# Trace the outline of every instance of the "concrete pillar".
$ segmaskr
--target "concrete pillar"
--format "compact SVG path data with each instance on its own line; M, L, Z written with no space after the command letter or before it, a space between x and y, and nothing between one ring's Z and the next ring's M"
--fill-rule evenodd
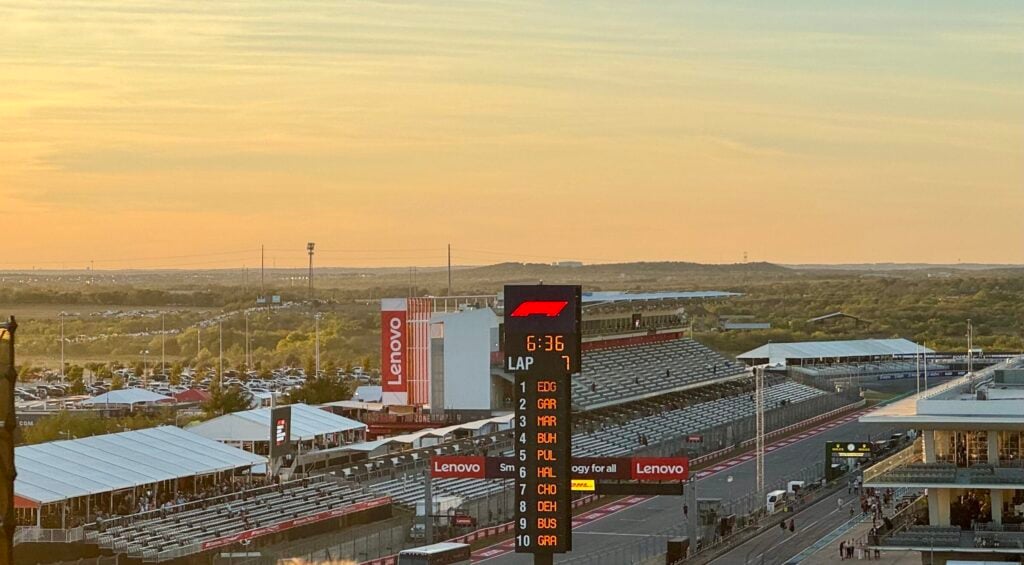
M950 526L950 489L938 488L928 488L928 495L929 525L936 526Z
M993 489L990 491L991 513L991 517L992 523L998 525L1002 524L1003 493L1003 491L998 489Z
M936 455L935 430L923 430L923 455L925 463L932 463L936 462Z
M987 433L987 455L988 463L994 465L998 465L999 461L998 441L999 435L998 430L989 430Z

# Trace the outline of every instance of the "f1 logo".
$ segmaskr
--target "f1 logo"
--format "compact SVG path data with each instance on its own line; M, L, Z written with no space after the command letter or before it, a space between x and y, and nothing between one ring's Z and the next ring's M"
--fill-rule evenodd
M546 317L557 317L567 305L568 301L524 301L518 305L514 311L509 315L512 317L528 317L534 315L542 315Z
M287 438L287 424L285 419L278 419L276 423L275 438L276 445L280 445L284 444Z

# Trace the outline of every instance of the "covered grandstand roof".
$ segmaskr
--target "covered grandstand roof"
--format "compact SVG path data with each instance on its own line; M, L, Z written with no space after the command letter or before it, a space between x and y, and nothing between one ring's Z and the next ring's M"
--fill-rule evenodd
M174 398L159 394L145 389L137 388L129 388L127 389L113 390L103 394L82 401L81 405L99 405L106 404L129 405L157 402L165 402L174 401Z
M923 352L934 353L931 349L925 348L907 339L897 338L895 339L876 339L808 342L776 343L767 344L737 356L740 360L749 360L768 359L770 363L785 363L787 359L800 359L804 360L876 357L919 354Z
M204 437L220 441L269 441L271 425L271 408L259 408L251 410L227 414L191 427L189 431ZM346 431L366 428L365 424L304 404L291 404L292 432L293 439L302 440L309 440L315 437Z
M488 425L495 425L500 429L505 429L511 426L513 415L508 414L440 428L423 429L414 432L341 447L336 449L340 451L354 451L371 452L385 445L394 444L415 444L420 440L426 437L442 438L458 430L469 430L476 431Z
M163 481L238 469L247 469L267 463L265 458L196 435L172 426L152 428L65 441L50 442L16 448L16 468L15 495L20 499L39 505L85 496L131 488Z
M742 295L738 293L721 291L698 291L654 292L634 293L618 291L596 291L583 293L582 300L584 305L613 302L630 301L677 300L733 297Z

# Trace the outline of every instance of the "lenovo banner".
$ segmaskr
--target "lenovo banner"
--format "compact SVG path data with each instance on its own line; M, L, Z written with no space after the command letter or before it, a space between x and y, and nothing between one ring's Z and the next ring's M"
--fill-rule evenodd
M432 478L476 478L480 479L487 478L486 473L486 464L484 456L436 456L431 458L430 471Z
M626 480L631 479L631 458L575 457L573 457L572 462L572 477L583 479L610 480Z
M631 460L631 476L632 480L649 481L664 481L687 480L689 476L689 463L688 458L684 457L654 458L638 457Z
M381 304L381 383L384 403L391 405L395 404L404 405L408 400L408 379L410 367L408 355L408 337L407 314L408 303L406 299L384 299Z
M689 467L688 457L651 458L575 457L571 459L571 478L576 479L592 479L600 481L619 480L672 481L688 479ZM513 457L481 457L483 468L482 475L474 474L480 472L476 467L443 467L444 476L434 471L434 476L473 478L502 479L514 478L516 467ZM454 463L479 459L476 457L434 457L434 462Z

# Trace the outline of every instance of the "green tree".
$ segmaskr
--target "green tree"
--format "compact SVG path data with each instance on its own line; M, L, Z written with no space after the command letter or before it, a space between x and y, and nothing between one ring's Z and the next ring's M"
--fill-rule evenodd
M209 390L210 398L203 404L203 408L208 417L215 417L221 415L249 409L250 405L249 399L245 396L240 388L236 386L227 387L223 387L215 380L211 385Z
M20 367L18 375L18 381L30 381L35 379L37 374L38 369L29 364L25 364Z
M125 385L124 380L120 375L113 375L111 382L110 390L118 390L123 389Z
M288 393L288 400L292 403L303 403L313 405L342 400L347 400L351 398L352 392L348 385L333 375L327 375L317 378L309 378L304 385Z
M100 364L97 368L95 374L96 379L105 381L110 379L113 377L113 373L110 367L107 365Z
M69 381L71 386L69 392L74 395L80 395L85 394L86 390L84 381L83 376L80 372L70 377Z
M304 368L305 374L307 378L311 378L316 376L316 365L315 360L312 356L306 359Z
M68 366L65 372L65 376L70 380L77 380L81 381L84 376L84 369L82 366L75 364Z
M183 368L181 362L174 362L172 365L170 370L169 381L170 384L176 386L181 384L181 375Z

